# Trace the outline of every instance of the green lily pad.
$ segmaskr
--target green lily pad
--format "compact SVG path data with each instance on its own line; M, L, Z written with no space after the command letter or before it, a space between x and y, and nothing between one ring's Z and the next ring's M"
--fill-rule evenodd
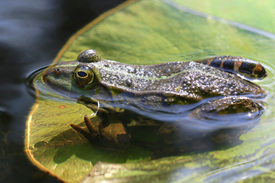
M32 162L42 169L67 182L72 182L117 181L128 182L133 181L193 181L218 182L222 180L238 181L255 177L254 180L267 180L273 177L272 171L274 162L275 138L273 134L275 126L273 122L274 114L274 70L272 66L275 53L274 47L275 41L263 35L259 32L253 33L219 21L183 11L167 2L179 3L178 7L182 7L178 1L140 0L142 1L129 1L110 12L102 16L82 29L71 38L58 55L54 62L69 61L74 60L81 51L87 49L96 49L104 58L132 64L153 64L163 62L182 60L183 61L196 60L210 56L223 55L232 55L248 57L262 62L269 69L269 77L263 81L256 81L268 91L269 95L266 105L266 111L258 125L240 138L243 142L237 146L221 150L194 154L184 154L180 156L151 160L150 151L137 146L132 145L124 151L111 153L99 150L91 145L84 137L72 130L69 124L79 124L83 122L83 116L93 114L90 110L79 104L56 97L50 89L44 86L40 74L34 81L39 91L41 96L33 107L27 122L26 139L26 151ZM221 16L220 12L214 12L215 16ZM254 4L252 0L247 6ZM272 7L264 6L268 10ZM231 6L238 7L237 3ZM274 15L268 19L273 20ZM203 2L213 3L208 0ZM92 120L98 120L95 116ZM253 22L249 25L258 24ZM238 17L233 20L238 21Z
M275 23L271 20L275 17L275 13L271 7L275 7L275 2L271 0L264 1L258 0L252 0L254 1L246 0L239 1L237 0L232 0L228 1L222 0L206 0L208 1L196 0L191 1L185 0L174 0L178 5L182 5L187 8L190 8L190 10L197 11L201 13L204 13L210 16L216 16L228 20L234 21L263 30L275 33Z

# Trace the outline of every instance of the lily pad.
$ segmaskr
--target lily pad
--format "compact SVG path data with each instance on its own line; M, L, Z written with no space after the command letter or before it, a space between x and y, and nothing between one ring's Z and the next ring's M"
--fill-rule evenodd
M60 52L54 62L70 61L75 59L80 51L87 49L95 49L101 54L103 58L133 64L152 64L171 61L181 61L196 60L211 56L222 55L233 55L246 57L261 61L268 69L269 77L263 81L256 81L268 91L269 95L266 104L266 110L259 124L247 133L241 136L242 143L234 147L214 151L163 158L151 161L150 151L137 146L132 145L124 151L111 153L99 150L91 145L84 137L72 130L69 124L79 124L83 122L83 116L93 114L90 110L74 101L68 101L55 95L54 91L44 86L40 75L35 79L34 83L38 90L40 97L34 105L27 122L26 139L26 151L32 162L42 169L67 182L72 182L117 181L127 182L132 181L193 181L218 182L222 180L238 181L258 176L253 180L262 179L267 180L272 178L274 163L275 138L273 134L275 126L273 122L274 114L274 70L272 66L275 53L274 47L275 41L258 32L253 32L241 29L231 24L223 23L212 18L201 16L182 10L178 1L140 0L142 1L129 1L114 10L103 15L82 29L72 37ZM216 17L222 14L215 12ZM250 0L248 5L254 3ZM211 0L205 1L211 4ZM264 7L268 10L272 7ZM98 120L95 116L92 120ZM238 6L237 3L231 6ZM270 17L271 21L275 17ZM238 17L233 20L238 21Z
M264 1L256 0L251 1L249 0L244 0L240 1L236 0L227 1L221 0L223 1L217 0L209 0L205 1L197 0L190 1L186 0L174 0L179 7L181 5L193 11L197 11L205 14L209 16L216 16L224 19L227 21L235 21L242 24L270 32L275 33L275 25L272 20L275 15L273 8L268 7L275 7L275 2L271 0Z

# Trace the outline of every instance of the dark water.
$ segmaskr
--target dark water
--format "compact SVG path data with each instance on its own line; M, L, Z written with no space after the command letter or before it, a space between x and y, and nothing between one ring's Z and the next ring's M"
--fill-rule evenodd
M26 118L31 107L34 102L34 98L28 93L24 83L27 76L36 69L50 64L56 55L71 35L100 14L124 1L125 0L106 0L103 2L99 0L41 0L37 1L31 0L10 0L8 1L0 1L0 99L0 149L0 182L59 182L56 179L42 172L30 163L24 151L24 139Z

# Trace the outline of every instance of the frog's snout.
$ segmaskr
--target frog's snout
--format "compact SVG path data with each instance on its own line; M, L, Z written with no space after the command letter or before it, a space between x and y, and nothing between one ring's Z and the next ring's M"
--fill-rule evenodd
M56 78L61 75L62 71L60 68L49 68L45 70L42 77L43 81L47 83L53 83L53 79Z
M59 67L51 67L53 68L48 68L48 69L44 71L42 78L44 83L50 87L53 88L61 90L67 90L70 88L71 82L70 83L71 77L71 73L67 72L65 68Z

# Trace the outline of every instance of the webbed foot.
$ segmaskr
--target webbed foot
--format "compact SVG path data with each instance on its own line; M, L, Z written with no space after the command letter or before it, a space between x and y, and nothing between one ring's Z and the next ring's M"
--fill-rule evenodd
M102 149L111 151L124 149L125 148L129 145L130 140L130 136L122 123L110 123L107 127L103 127L101 123L93 123L88 116L85 116L84 119L86 126L89 130L87 132L85 129L73 124L70 125L72 128L79 132L83 135L94 145Z

